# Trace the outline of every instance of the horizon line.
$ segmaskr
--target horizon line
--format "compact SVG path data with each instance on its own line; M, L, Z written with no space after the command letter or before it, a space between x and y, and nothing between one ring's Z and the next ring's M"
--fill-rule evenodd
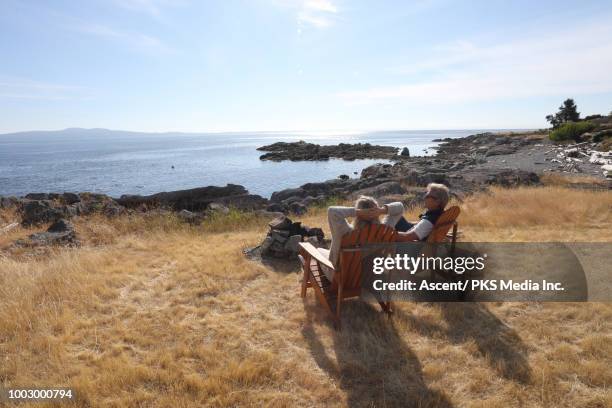
M177 130L159 131L150 131L134 130L116 129L96 127L89 128L79 127L68 127L59 129L37 129L14 131L0 133L0 136L15 135L25 133L47 133L69 131L102 131L132 133L155 134L205 134L254 133L283 133L306 134L329 134L333 133L343 135L348 135L378 132L396 132L407 131L411 132L424 131L459 131L472 130L495 131L534 131L545 130L548 128L536 127L470 127L436 128L380 128L358 129L309 129L311 130L297 129L267 130L217 130L195 131L181 131Z

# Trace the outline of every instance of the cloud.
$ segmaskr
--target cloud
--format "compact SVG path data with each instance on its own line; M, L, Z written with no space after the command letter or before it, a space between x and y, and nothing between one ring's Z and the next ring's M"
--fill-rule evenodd
M86 88L45 82L34 81L29 79L6 77L0 77L0 98L13 99L44 100L51 100L55 101L68 100L84 100L91 99L90 91Z
M303 0L297 18L299 24L307 24L319 28L326 28L330 26L334 23L334 16L338 11L337 7L329 0Z
M296 13L296 17L299 27L306 25L317 28L326 28L331 26L335 21L335 16L338 12L338 7L330 0L272 0L272 4L290 9ZM302 31L300 27L298 31L300 35Z
M126 44L143 52L151 54L167 54L176 52L172 48L168 46L156 37L136 32L129 32L120 30L101 24L78 24L71 28L83 33L115 40Z
M412 101L416 104L433 104L496 100L501 99L559 95L568 96L612 91L612 78L609 74L612 70L612 26L606 20L569 28L565 25L556 31L539 32L517 40L491 45L482 45L467 41L461 41L436 47L430 56L406 65L389 69L388 73L396 74L407 78L393 86L382 86L342 92L336 95L349 104L365 104L392 101Z
M162 16L162 10L166 7L182 6L186 4L186 1L182 0L114 0L114 3L125 9L148 14L154 17L158 18Z

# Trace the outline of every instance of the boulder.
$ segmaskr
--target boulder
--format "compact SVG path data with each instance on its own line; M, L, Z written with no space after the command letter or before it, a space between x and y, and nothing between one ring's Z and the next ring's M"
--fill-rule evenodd
M208 211L210 212L214 212L224 214L229 214L230 211L229 208L224 205L220 203L214 203L216 202L209 204Z
M292 196L282 200L282 204L286 206L294 202L300 202L305 198L298 196Z
M292 223L292 222L288 217L282 216L277 218L276 218L269 222L268 226L272 229L279 230L287 230L291 227Z
M78 245L76 234L73 225L64 219L59 219L49 227L46 232L32 234L28 237L28 241L21 240L17 242L18 245L33 246L67 245L70 246Z
M404 147L401 152L400 155L404 157L410 157L410 152L408 148L406 147Z
M116 200L120 205L130 208L136 208L143 205L150 207L169 207L177 211L184 209L191 211L198 211L205 210L212 202L217 202L227 206L232 206L242 209L250 209L263 208L268 201L262 197L248 194L248 191L242 185L227 184L225 187L213 186L167 192L163 192L147 196L133 195L124 195Z
M50 198L48 193L28 193L30 194L26 194L24 198L31 200L49 200Z
M517 148L513 145L503 144L505 145L500 145L492 147L486 151L486 152L485 156L504 155L506 155L511 154L516 152Z
M266 208L266 211L271 212L278 212L283 213L287 212L287 207L281 204L277 203L271 203L273 204L269 204Z
M49 201L42 200L40 201L29 201L25 202L22 208L22 225L27 226L40 224L50 222L54 222L64 217L64 213L58 209L53 207Z
M198 225L202 222L203 218L201 214L194 213L190 211L186 210L180 210L182 211L178 212L177 217L184 222L188 223L192 225Z
M0 209L4 209L13 208L17 207L19 203L19 199L15 197L11 196L8 197L0 196Z
M302 204L298 202L292 202L292 203L288 205L288 208L289 212L295 215L302 215L306 213L307 212L307 208Z
M266 208L268 204L268 200L258 195L252 194L243 194L239 195L229 196L219 198L213 203L209 203L208 207L216 203L221 204L225 206L235 208L239 210L245 211L249 211Z
M47 230L47 232L58 233L66 232L70 231L74 231L74 227L73 224L68 221L64 219L59 219L50 226Z
M65 192L62 194L62 198L65 204L70 205L80 202L80 198L77 194L69 192Z
M301 188L291 188L272 193L270 200L273 203L278 203L283 201L291 197L306 197L306 191Z
M291 235L286 241L284 245L284 249L289 252L293 254L297 254L299 250L299 245L302 241L302 236L300 235Z
M356 191L352 194L353 198L356 198L362 195L370 196L375 197L380 197L385 195L394 194L401 194L405 192L399 182L395 181L388 181L390 182L385 182L372 187L367 188Z

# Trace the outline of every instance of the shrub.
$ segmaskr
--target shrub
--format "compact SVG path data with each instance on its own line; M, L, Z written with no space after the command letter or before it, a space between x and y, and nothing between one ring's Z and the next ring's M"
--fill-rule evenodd
M600 114L592 114L594 115L588 115L583 119L587 121L593 119L599 119L604 117Z
M601 131L593 135L592 141L596 143L598 143L604 140L604 139L612 137L612 129L609 129Z
M568 122L561 125L556 129L549 134L549 138L554 141L562 141L569 140L580 141L580 136L585 133L594 129L595 125L590 122L586 121L584 122Z

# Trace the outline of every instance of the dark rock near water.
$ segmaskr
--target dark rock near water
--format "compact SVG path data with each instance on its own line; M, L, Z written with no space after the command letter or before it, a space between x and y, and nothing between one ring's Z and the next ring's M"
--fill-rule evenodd
M70 205L80 202L80 198L78 194L67 192L62 193L62 198L65 204Z
M13 208L17 207L19 203L19 199L16 197L10 196L8 197L0 196L0 209L4 209Z
M26 199L35 200L48 200L50 199L49 194L45 193L28 193L30 194L26 194L25 197Z
M321 145L300 141L298 142L278 142L270 145L259 147L257 150L269 152L260 156L260 160L284 161L282 160L301 161L308 161L327 160L330 158L340 158L346 160L351 160L372 158L377 159L391 159L397 156L398 148L387 146L372 145L368 143L349 144L343 143L336 145Z
M26 226L37 225L50 222L54 222L64 217L65 212L53 207L48 200L35 201L29 200L23 203L22 212L22 225Z
M135 208L140 206L153 207L167 207L179 211L185 209L191 211L201 211L205 210L213 203L219 203L229 207L234 207L243 210L248 210L261 209L266 207L268 200L258 195L249 194L247 190L241 185L229 184L224 187L212 186L168 192L163 192L147 196L133 195L124 195L117 199L118 203L129 208Z

